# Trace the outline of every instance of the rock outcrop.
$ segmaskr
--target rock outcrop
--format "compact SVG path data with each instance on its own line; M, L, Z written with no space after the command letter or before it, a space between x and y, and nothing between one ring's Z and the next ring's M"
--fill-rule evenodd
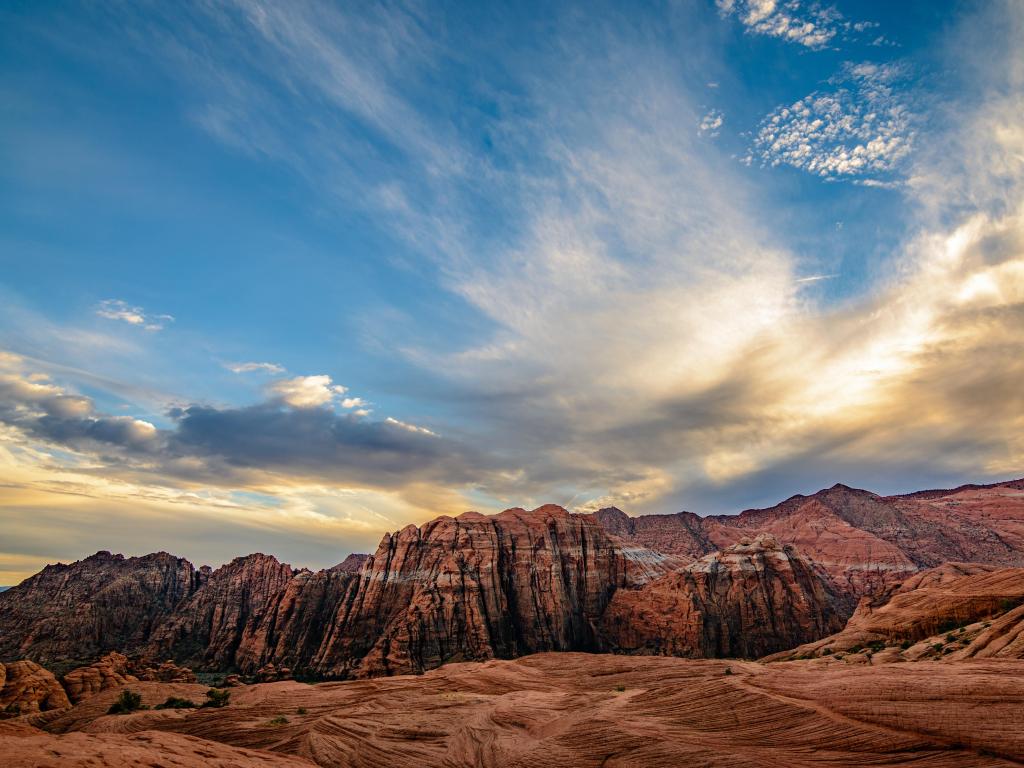
M28 658L41 663L89 661L108 651L135 648L147 641L154 628L170 616L181 603L198 589L205 577L187 561L162 552L132 559L100 552L72 565L50 565L34 576L0 594L0 660Z
M771 508L744 511L738 515L721 515L702 518L687 512L630 518L615 508L600 510L594 516L609 532L647 548L692 560L762 533L769 533L783 543L790 544L826 569L843 611L851 613L859 596L879 596L917 571L949 561L982 562L1006 566L1024 566L1024 481L1018 480L987 486L967 486L947 491L929 491L903 496L885 497L839 484L809 496L797 495Z
M77 668L65 674L62 680L63 686L72 704L76 704L82 700L103 691L141 681L192 683L196 680L195 674L189 669L180 667L169 660L158 663L145 659L130 659L123 654L112 652L105 655L92 664Z
M239 648L253 643L253 633L295 574L291 566L281 563L273 557L261 553L238 558L212 573L202 586L153 631L147 647L157 656L172 656L178 661L210 669L234 669Z
M35 663L27 660L23 660L4 664L0 662L0 718L13 717L66 708L72 706L64 690L52 673Z
M791 546L782 544L764 533L753 541L745 540L634 590L622 589L615 594L601 622L603 637L609 650L633 654L685 656L693 658L734 657L754 658L824 636L839 629L843 623L825 575Z
M867 660L875 662L948 658L999 657L1024 658L1024 568L999 568L990 564L948 563L915 575L880 599L863 598L855 613L840 632L769 657L767 661L786 660L865 653Z

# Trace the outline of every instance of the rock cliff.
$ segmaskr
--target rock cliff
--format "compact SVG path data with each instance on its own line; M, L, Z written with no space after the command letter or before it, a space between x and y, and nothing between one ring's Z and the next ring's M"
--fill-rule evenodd
M728 657L756 657L806 642L839 629L843 623L825 575L791 546L781 544L769 535L763 534L752 541L745 540L635 590L618 590L602 620L603 637L610 651L635 654L683 656L697 658Z

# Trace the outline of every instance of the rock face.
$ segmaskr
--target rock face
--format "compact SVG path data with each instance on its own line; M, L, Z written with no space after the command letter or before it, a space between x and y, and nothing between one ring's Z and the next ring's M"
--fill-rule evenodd
M650 553L644 558L634 546L627 552L592 519L551 505L528 512L515 508L491 517L469 512L456 518L442 517L420 527L410 526L383 540L376 554L363 568L358 589L344 604L313 665L321 673L367 675L418 672L451 661L510 657L543 650L597 650L594 626L617 588L643 583L656 573L663 573L665 558Z
M610 533L654 550L694 559L760 533L769 533L783 543L795 545L799 551L825 568L845 611L851 612L860 596L882 594L914 572L950 561L975 561L1007 566L1024 566L1024 481L1018 480L987 486L966 486L948 491L927 491L906 496L885 497L839 484L810 496L797 495L771 508L703 518L686 512L670 515L653 515L630 518L615 508L600 510L594 516Z
M105 652L135 647L146 641L155 627L172 613L181 602L198 588L204 578L186 560L162 553L132 558L101 552L71 565L50 565L34 576L0 594L0 659L29 658L46 663L70 660L89 660Z
M141 681L193 683L197 679L191 670L179 667L170 661L157 663L143 659L133 660L122 654L112 651L90 665L77 668L63 676L62 683L72 704L76 704L82 700L103 691Z
M752 658L793 646L838 630L843 624L825 575L793 548L764 533L753 541L746 540L723 551L705 556L694 563L635 590L618 590L602 620L603 637L610 651L635 654L684 656L695 658L722 657Z
M1003 568L980 564L949 563L916 574L886 596L874 601L865 597L841 632L767 658L775 660L867 653L869 661L882 661L1003 657L1024 658L1024 568Z
M31 714L70 707L71 704L64 690L54 676L47 670L31 661L23 660L5 664L0 663L0 718Z
M152 633L148 647L157 656L167 656L205 668L218 669L233 669L239 648L253 643L253 636L259 623L294 575L293 568L267 555L255 554L236 559L211 574L204 584Z

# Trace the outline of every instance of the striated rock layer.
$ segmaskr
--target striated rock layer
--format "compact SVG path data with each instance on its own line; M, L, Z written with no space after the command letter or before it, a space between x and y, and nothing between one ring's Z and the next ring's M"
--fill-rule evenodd
M761 533L769 533L783 543L795 545L800 552L825 568L840 599L848 596L843 606L850 612L860 596L880 594L918 570L950 561L981 562L1005 566L1024 566L1024 479L985 486L972 485L946 491L925 491L904 496L885 497L839 484L810 496L797 495L771 508L702 518L687 512L670 515L650 515L631 518L616 508L602 509L593 515L609 532L639 545L692 560Z
M651 582L638 589L617 591L601 622L607 648L622 653L683 656L696 658L719 657L757 657L815 639L841 628L843 621L825 575L791 546L781 544L774 538L764 533L752 542L746 540Z
M1005 568L973 563L946 563L941 566L918 573L880 599L863 598L855 613L840 632L768 657L767 662L818 657L846 662L877 663L931 659L1004 658L1024 659L1024 568Z
M519 659L447 665L424 675L306 685L285 681L232 689L230 704L222 709L145 711L126 716L106 716L114 691L86 700L47 726L50 732L0 738L0 747L15 766L43 764L49 747L72 759L76 749L89 754L107 744L140 746L151 740L150 761L121 759L113 749L102 753L108 765L201 765L165 760L163 749L183 738L198 740L214 766L228 748L276 755L282 766L297 758L323 766L411 768L422 766L542 766L560 768L707 766L713 768L761 768L769 764L797 768L912 765L921 768L992 768L1024 762L1024 734L1019 727L1024 703L1024 662L1005 660L848 667L813 666L818 663L772 664L545 652ZM142 684L139 691L148 704L172 695L195 698L189 687Z

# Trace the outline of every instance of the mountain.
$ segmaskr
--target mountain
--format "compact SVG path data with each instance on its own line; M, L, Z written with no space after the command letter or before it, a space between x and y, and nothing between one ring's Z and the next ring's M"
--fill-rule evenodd
M767 661L838 657L847 662L856 658L873 663L887 662L979 658L1024 658L1024 568L1001 568L995 565L972 563L947 563L916 574L886 595L875 600L864 598L846 625L840 632L768 657Z
M601 509L593 515L610 533L645 547L692 560L765 532L794 547L826 570L837 594L847 598L850 612L860 596L878 594L917 571L949 561L982 562L1005 566L1024 566L1024 479L988 485L968 485L950 490L933 490L900 496L883 496L839 484L809 496L796 495L771 508L747 510L738 514L701 517L688 512L630 518L617 508Z
M269 555L253 554L211 571L162 552L135 559L102 552L74 564L51 566L0 596L0 660L25 658L67 669L113 651L174 661L199 670L237 672L275 680L293 673L332 679L422 672L448 662L508 658L546 651L611 651L620 653L758 657L836 633L865 595L876 604L910 576L947 560L978 560L994 566L1024 566L1024 482L1015 482L889 497L838 485L810 496L795 496L771 508L703 519L689 513L631 518L614 508L587 515L548 505L529 511L517 508L489 516L473 512L443 517L384 536L375 554L351 556L335 567L317 572L294 569Z
M844 622L825 576L793 547L781 544L769 534L762 534L753 541L745 540L635 589L617 591L601 623L610 648L622 653L697 657L739 657L752 658L785 649L839 630Z

